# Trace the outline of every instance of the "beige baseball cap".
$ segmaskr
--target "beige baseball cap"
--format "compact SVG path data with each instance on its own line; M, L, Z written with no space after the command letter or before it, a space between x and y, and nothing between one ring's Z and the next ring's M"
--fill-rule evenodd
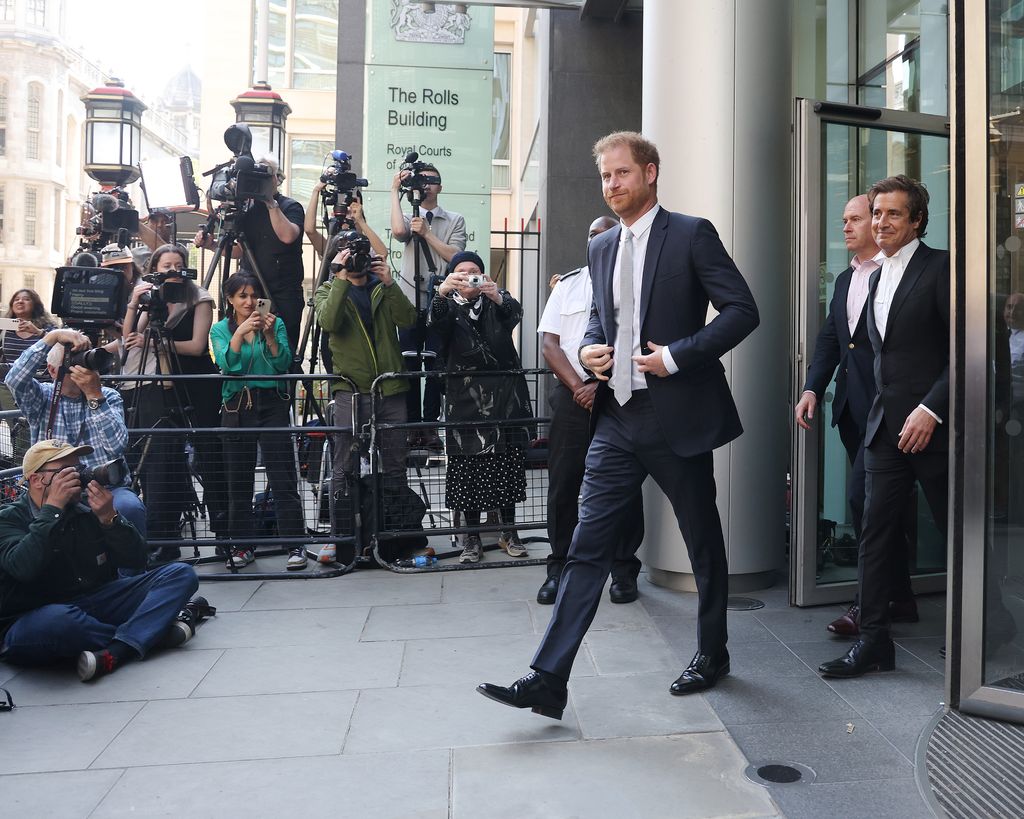
M56 439L41 440L29 448L23 458L23 480L38 471L47 463L73 455L87 455L94 451L92 447L87 445L74 446L66 442Z
M121 247L114 242L103 247L101 251L101 267L128 264L132 264L134 260L131 252L126 248Z

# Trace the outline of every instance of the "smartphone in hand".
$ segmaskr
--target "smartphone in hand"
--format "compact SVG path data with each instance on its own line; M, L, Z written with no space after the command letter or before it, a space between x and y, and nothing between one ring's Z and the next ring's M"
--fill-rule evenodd
M256 300L256 311L264 320L270 312L270 302L268 299L260 298Z

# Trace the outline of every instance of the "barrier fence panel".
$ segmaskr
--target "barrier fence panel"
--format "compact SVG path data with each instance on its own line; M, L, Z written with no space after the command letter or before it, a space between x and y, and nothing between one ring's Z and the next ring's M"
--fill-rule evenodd
M548 373L547 369L449 373L437 372L412 373L413 377L440 379L448 415L438 423L408 423L394 406L404 407L405 396L395 388L409 378L408 373L382 375L375 381L369 410L370 438L366 443L374 506L372 543L375 559L389 569L401 571L468 569L543 563L547 555L546 534L547 462L547 418L536 411L536 382ZM480 536L484 553L510 547L500 560L481 555L481 559L463 562L462 553L472 536ZM451 404L454 391L471 397L469 403ZM426 560L415 561L427 548Z

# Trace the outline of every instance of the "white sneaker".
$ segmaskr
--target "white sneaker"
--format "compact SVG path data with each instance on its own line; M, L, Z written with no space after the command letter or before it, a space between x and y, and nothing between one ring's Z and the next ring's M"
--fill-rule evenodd
M498 545L511 557L528 557L528 551L521 541L517 532L513 530L508 532L502 532L499 538Z
M478 534L469 534L465 536L463 552L459 555L459 563L476 563L480 562L482 553L482 543Z
M336 562L336 544L326 544L318 551L317 561L320 563L331 563Z
M307 557L304 547L299 547L290 550L286 566L287 570L292 571L305 569L307 565Z

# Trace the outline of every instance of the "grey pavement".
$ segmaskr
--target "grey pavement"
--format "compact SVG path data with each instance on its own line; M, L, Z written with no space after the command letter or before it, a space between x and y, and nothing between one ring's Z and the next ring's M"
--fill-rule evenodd
M23 671L0 664L0 683L11 691L18 708L0 715L0 817L376 817L458 819L748 817L930 817L917 790L914 765L917 741L941 700L942 598L924 599L922 623L900 627L897 672L847 681L823 681L813 668L845 650L845 642L829 639L824 627L842 608L789 609L784 586L751 594L767 604L755 612L730 612L732 675L704 695L672 698L667 687L695 652L694 595L661 589L640 578L641 600L631 605L612 605L605 596L573 670L569 705L561 722L503 707L474 692L480 681L507 683L525 672L552 610L535 603L543 566L410 574L365 569L334 579L203 583L201 591L219 611L186 646L125 666L110 677L82 685L70 667ZM815 772L814 782L764 787L743 775L749 764L796 762Z

